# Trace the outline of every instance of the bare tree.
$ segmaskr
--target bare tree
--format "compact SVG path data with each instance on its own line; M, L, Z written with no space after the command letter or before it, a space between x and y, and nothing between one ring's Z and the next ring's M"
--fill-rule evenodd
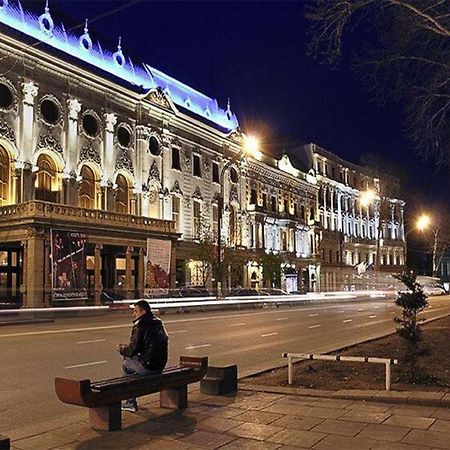
M309 52L317 61L334 66L348 48L354 57L353 66L372 98L380 102L398 101L404 109L408 134L416 148L423 156L435 159L438 164L444 166L450 164L450 0L308 0L306 16L311 22Z

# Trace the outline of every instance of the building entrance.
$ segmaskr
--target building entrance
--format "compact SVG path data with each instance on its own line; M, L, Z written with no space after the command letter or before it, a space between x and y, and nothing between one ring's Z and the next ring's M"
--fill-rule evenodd
M21 306L22 302L20 288L22 281L22 249L19 247L6 247L2 246L0 249L0 308L5 307L14 307Z

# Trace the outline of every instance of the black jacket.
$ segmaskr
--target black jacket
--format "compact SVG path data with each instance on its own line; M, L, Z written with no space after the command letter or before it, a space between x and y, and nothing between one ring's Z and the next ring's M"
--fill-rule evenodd
M167 362L168 354L168 334L161 320L152 314L148 313L135 320L132 330L130 341L128 345L121 348L120 354L127 357L139 356L142 363L148 370L163 370Z

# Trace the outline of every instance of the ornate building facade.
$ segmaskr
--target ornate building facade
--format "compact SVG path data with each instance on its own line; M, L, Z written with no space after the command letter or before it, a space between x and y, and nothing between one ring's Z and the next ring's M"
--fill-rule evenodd
M200 284L191 252L199 243L205 223L217 239L218 219L222 215L222 240L227 246L238 248L245 258L239 285L261 287L263 276L259 258L264 253L281 255L285 286L290 278L290 291L300 287L310 290L342 288L342 277L336 276L336 270L349 269L363 261L372 262L378 247L382 268L396 270L404 263L403 201L389 199L391 216L381 219L376 204L364 209L357 204L361 191L369 186L380 192L381 181L362 174L360 169L313 145L297 149L305 163L295 168L287 154L276 158L262 152L241 158L245 150L243 135L230 105L220 109L217 101L185 85L145 63L136 65L124 54L120 41L115 51L109 52L93 42L87 25L79 36L67 33L63 26L56 26L48 7L37 17L5 2L0 14L0 301L30 307L54 304L56 255L54 232L78 233L84 244L87 298L98 303L112 290L128 297L142 296L146 285L146 262L152 255L149 240L170 243L170 287ZM375 238L382 229L382 239Z

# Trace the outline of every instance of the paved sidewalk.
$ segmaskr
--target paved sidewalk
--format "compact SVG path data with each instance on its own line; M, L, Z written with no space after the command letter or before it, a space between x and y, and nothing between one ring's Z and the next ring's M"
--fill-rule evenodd
M90 429L87 420L28 438L12 441L12 448L21 450L74 449L82 450L101 449L149 449L166 450L211 449L232 450L237 449L262 450L303 448L322 450L354 449L399 450L417 450L450 449L450 408L322 397L316 397L240 390L235 397L208 396L195 392L191 393L189 407L184 411L174 411L159 409L157 395L146 397L140 412L136 414L123 413L123 430L114 432L103 432Z

